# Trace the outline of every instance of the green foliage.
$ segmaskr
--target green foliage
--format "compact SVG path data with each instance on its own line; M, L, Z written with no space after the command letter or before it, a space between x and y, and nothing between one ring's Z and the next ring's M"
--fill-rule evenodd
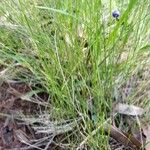
M98 123L102 123L108 114L107 112L111 111L112 96L112 92L114 81L114 77L121 73L127 74L131 71L136 61L136 51L144 51L150 47L145 41L141 40L146 36L142 33L148 32L148 28L147 23L150 18L148 10L148 0L143 1L133 0L124 2L122 1L114 1L88 0L78 0L74 1L70 0L64 1L57 0L55 1L47 0L37 1L22 0L16 1L8 0L4 2L0 2L1 16L8 14L6 18L6 22L20 26L13 30L5 26L0 28L0 44L4 46L0 46L0 58L3 60L15 61L21 65L29 69L32 73L34 77L34 82L36 82L44 87L50 95L52 104L55 109L54 118L58 120L60 119L73 118L82 114L84 119L86 120L88 115L87 100L92 96L94 103L93 109L98 119ZM111 14L115 5L120 6L121 15L118 21L112 18ZM125 62L117 63L123 53L124 52L128 52L128 58ZM92 140L91 145L96 148L100 146L101 142L105 141L103 136L102 140L97 136L96 146Z

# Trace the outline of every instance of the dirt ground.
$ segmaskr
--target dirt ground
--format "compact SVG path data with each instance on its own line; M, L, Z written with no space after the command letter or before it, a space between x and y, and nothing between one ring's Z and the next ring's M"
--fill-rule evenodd
M34 139L42 138L40 136L38 137L30 126L23 122L23 121L20 116L21 114L24 115L38 115L39 112L40 114L41 109L44 109L44 107L38 106L38 104L23 100L20 97L30 91L31 89L29 86L24 83L3 83L0 87L0 150L16 149L18 150L25 146L24 142L22 142L23 138L28 138L25 140L29 141ZM48 97L44 92L39 95L39 99L41 97L43 101L46 101ZM20 136L25 135L22 137Z
M64 135L60 135L53 137L48 138L42 143L46 143L43 145L38 145L34 148L30 146L34 143L39 143L36 141L40 141L46 137L50 136L49 135L45 133L46 134L36 134L36 132L33 127L30 123L25 122L26 116L33 116L33 118L37 118L35 117L38 116L46 110L45 106L40 104L40 101L42 104L47 103L49 95L46 93L38 93L37 95L33 94L34 95L30 96L38 101L37 103L32 101L32 102L26 99L23 99L22 97L33 90L34 87L32 87L22 82L14 81L9 83L3 82L0 86L0 150L28 150L26 149L34 150L39 149L46 148L48 150L57 149L62 150L67 148L62 148L64 147L56 144L64 138ZM118 90L119 95L122 95L122 101L126 101L127 97L131 95L132 96L128 91L133 91L133 92L137 91L133 98L134 102L138 103L142 100L144 99L143 96L147 99L149 99L149 94L145 94L145 90L149 92L149 72L144 71L143 73L142 71L143 76L142 78L137 76L139 78L132 77L127 84L126 84ZM114 148L111 148L115 146L120 143L115 142L110 139L111 150ZM56 143L52 142L46 147L46 146L50 140L51 138L52 140L53 141L57 141ZM32 124L40 124L39 122L35 122ZM144 82L144 88L141 87ZM129 83L133 86L129 86L128 84ZM41 128L42 124L38 126ZM133 90L128 90L130 89L135 89ZM143 100L142 104L145 102ZM132 83L136 82L136 84ZM120 90L121 92L120 94L119 92ZM126 91L128 92L126 95ZM45 120L42 121L46 121L46 118ZM37 147L42 147L40 148Z

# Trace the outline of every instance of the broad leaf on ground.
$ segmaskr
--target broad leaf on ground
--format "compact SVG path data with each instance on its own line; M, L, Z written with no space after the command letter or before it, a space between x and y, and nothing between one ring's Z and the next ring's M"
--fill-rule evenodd
M133 105L124 104L120 103L118 103L114 105L113 111L116 113L118 113L126 115L136 116L140 116L144 114L144 109Z

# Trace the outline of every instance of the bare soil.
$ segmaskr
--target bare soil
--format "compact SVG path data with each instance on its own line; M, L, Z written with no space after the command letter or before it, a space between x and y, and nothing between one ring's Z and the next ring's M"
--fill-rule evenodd
M24 134L28 140L33 139L41 138L40 136L38 137L35 135L34 130L30 127L31 126L26 124L20 119L16 119L16 116L19 114L34 116L38 114L44 107L38 106L38 104L30 102L30 101L23 100L19 97L24 94L25 94L30 91L31 91L31 88L27 85L24 83L3 83L0 87L0 150L5 150L16 149L18 150L25 146L22 141L21 143L21 137L18 136ZM46 101L48 96L47 95L46 93L42 93L38 96L42 98L42 100Z

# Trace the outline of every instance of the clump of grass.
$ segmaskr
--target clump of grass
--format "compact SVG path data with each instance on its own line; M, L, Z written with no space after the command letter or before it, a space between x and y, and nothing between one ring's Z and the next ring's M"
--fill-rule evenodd
M8 0L0 3L0 11L1 17L7 16L4 23L0 30L0 51L1 65L10 66L14 61L31 71L33 80L32 78L26 74L26 83L31 81L34 85L39 84L50 94L50 102L55 109L52 113L52 119L56 120L67 119L73 119L79 116L83 118L85 132L80 135L80 141L92 131L91 120L89 119L87 102L90 98L93 103L93 112L96 116L97 124L102 124L107 118L111 109L111 105L113 101L113 94L112 94L115 78L123 73L123 79L126 80L134 67L138 64L137 58L142 47L148 44L147 39L148 26L150 18L148 11L149 5L147 0L141 2L137 0L124 2L119 0L113 1L88 0L84 1L79 0L75 1L70 0L66 1L54 1L44 0L40 1L36 0L32 1L15 0L15 1ZM99 148L104 142L104 150L107 146L107 136L102 133L90 138L90 146L94 149ZM118 21L112 17L112 11L117 7L120 11L120 16ZM122 62L122 58L126 53L127 55L126 59ZM5 23L9 23L8 27ZM11 28L14 24L15 28Z

